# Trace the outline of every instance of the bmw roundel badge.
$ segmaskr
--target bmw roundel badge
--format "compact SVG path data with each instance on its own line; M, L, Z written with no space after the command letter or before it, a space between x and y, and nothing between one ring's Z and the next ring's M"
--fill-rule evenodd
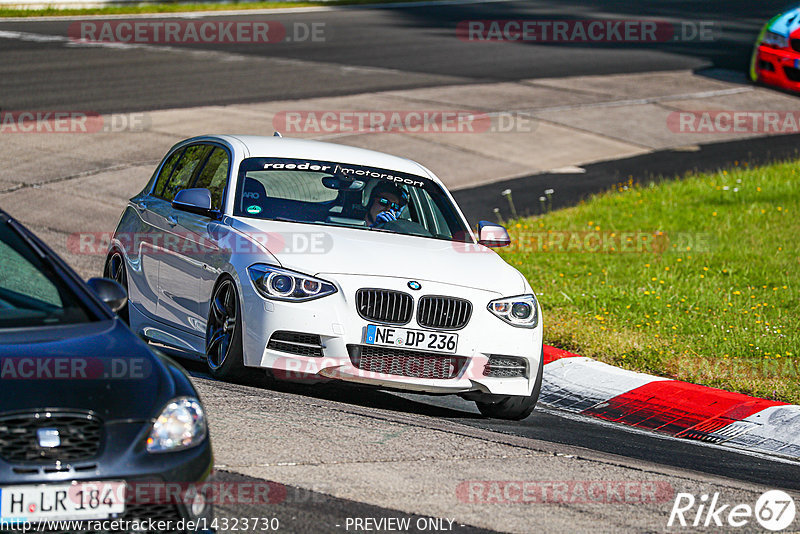
M419 290L421 289L421 285L419 282L415 281L409 281L408 284L407 284L410 289L415 290Z

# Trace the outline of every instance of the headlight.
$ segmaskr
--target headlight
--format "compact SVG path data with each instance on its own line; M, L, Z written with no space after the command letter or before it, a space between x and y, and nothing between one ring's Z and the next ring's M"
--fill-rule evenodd
M529 328L535 328L538 324L538 311L536 297L532 294L515 296L491 301L488 306L489 311L504 321L514 326Z
M257 264L248 267L248 274L253 284L260 294L267 298L288 301L304 301L323 297L336 292L336 288L330 283L321 279L268 265Z
M771 31L767 31L763 38L762 43L768 46L776 48L789 48L789 37Z
M203 409L200 403L197 399L189 397L182 397L173 400L165 407L155 422L147 441L147 451L152 453L177 451L198 445L205 439L207 432L207 425Z

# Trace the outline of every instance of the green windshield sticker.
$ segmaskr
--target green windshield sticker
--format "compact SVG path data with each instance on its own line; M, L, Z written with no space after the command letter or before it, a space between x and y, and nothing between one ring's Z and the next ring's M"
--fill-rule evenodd
M259 206L257 205L251 205L246 208L246 211L250 214L256 214L260 213L263 209Z

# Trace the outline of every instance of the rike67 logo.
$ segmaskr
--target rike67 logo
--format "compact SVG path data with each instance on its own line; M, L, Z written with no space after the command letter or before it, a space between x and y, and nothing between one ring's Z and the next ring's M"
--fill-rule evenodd
M725 503L721 501L719 492L712 495L704 494L697 498L689 493L677 493L667 524L668 527L743 527L751 524L754 519L762 528L775 532L789 528L793 524L796 514L796 508L794 500L790 495L780 490L770 490L761 495L754 505L743 503Z

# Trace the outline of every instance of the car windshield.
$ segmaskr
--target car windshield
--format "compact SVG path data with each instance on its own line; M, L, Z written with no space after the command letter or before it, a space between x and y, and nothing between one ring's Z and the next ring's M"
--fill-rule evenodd
M89 322L93 318L77 297L60 278L56 271L7 223L0 223L0 329L49 326Z
M382 231L453 241L472 242L470 234L453 204L440 185L423 177L384 169L319 161L267 158L248 158L240 166L234 214L245 217Z

